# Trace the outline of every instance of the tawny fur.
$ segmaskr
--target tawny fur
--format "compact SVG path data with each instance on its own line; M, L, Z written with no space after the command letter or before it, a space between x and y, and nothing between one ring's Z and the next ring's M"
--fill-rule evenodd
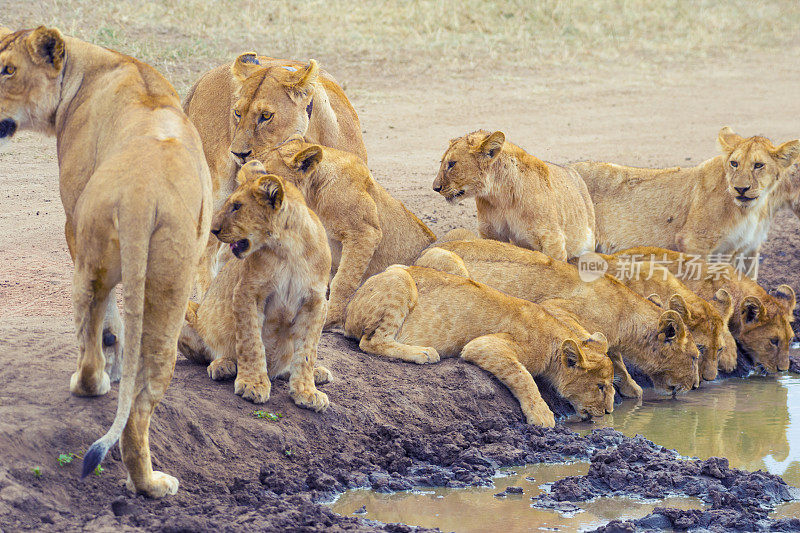
M60 194L66 215L65 236L74 265L73 302L79 349L77 370L70 379L70 392L82 396L103 395L110 389L109 369L115 378L124 346L117 415L109 432L88 449L83 469L99 462L119 438L122 459L128 473L128 488L156 498L177 492L178 479L152 469L148 439L150 416L169 385L175 364L177 341L197 262L207 239L211 217L211 185L198 134L181 110L180 101L172 86L151 67L128 56L62 35L55 29L41 27L5 35L0 42L0 77L0 121L13 119L19 127L57 136ZM117 361L107 360L102 347L105 314L106 332L116 336L116 346L108 354ZM113 292L122 281L125 324L124 335Z
M607 343L602 334L589 335L584 329L577 330L562 323L538 305L514 298L467 278L427 268L392 265L384 272L369 278L356 292L348 306L345 327L346 335L359 340L359 347L368 353L421 364L438 362L441 357L460 357L492 373L506 385L519 401L528 423L545 426L554 426L554 416L541 397L532 376L543 376L583 417L602 416L613 409L612 363L606 355Z
M421 252L434 241L435 235L413 214L374 180L366 164L358 157L351 153L306 142L300 136L294 136L273 149L256 155L268 171L286 178L301 190L309 206L320 218L327 232L333 260L331 276L328 314L325 327L343 326L345 308L348 300L366 278L384 270L392 264L411 264Z
M299 133L311 142L351 152L366 162L367 157L358 116L338 83L312 60L308 63L261 56L251 52L242 54L231 63L217 67L204 74L191 89L184 103L184 109L199 131L212 179L215 211L236 187L235 177L239 166L259 152L267 150L294 134ZM201 291L206 291L212 276L214 258L219 244L211 238L198 279ZM233 154L245 154L243 159Z
M690 289L708 301L712 301L719 289L724 289L731 297L733 310L728 326L735 340L747 355L769 372L786 370L789 366L789 346L794 335L791 326L796 299L794 290L788 285L780 285L773 294L769 294L753 280L741 274L727 263L706 263L699 257L654 247L638 247L621 251L614 255L627 258L654 258L666 267Z
M587 186L593 202L597 225L597 243L599 252L610 253L636 246L655 246L700 255L721 255L741 270L755 279L757 275L757 254L766 237L775 211L772 196L800 153L800 141L789 141L776 147L765 137L742 138L724 127L717 138L723 153L692 168L649 169L629 167L607 163L585 162L569 165L579 172Z
M479 232L482 237L512 243L522 247L542 252L556 259L565 260L595 249L595 218L593 205L585 184L574 170L540 160L506 140L502 132L477 131L452 140L442 159L439 171L432 188L451 202L474 196L476 200Z
M306 205L301 192L293 185L274 175L268 175L259 161L251 161L238 172L239 185L214 217L210 230L223 242L230 244L237 258L229 260L215 278L199 305L190 305L186 312L187 324L181 333L180 346L182 353L194 361L210 363L207 371L214 380L235 377L234 392L255 403L265 403L269 398L272 378L288 373L291 398L298 406L322 412L330 405L327 396L315 387L315 377L331 375L325 368L315 369L317 350L327 308L326 292L331 259L324 228L318 218Z
M576 316L581 325L590 330L603 332L609 341L609 351L620 355L638 367L653 380L655 386L667 390L689 390L698 383L697 359L699 354L691 334L676 311L664 309L637 294L607 275L590 283L581 280L576 267L537 252L492 240L478 240L442 242L435 247L453 253L475 281L485 283L514 297L537 302L548 300ZM429 261L431 250L420 257L417 264L432 266Z

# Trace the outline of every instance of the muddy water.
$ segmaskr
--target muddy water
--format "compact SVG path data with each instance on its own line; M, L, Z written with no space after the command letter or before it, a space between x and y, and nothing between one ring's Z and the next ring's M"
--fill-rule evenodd
M570 427L580 432L609 425L629 436L638 434L689 457L707 458L713 456L727 457L732 467L754 470L762 469L782 476L789 484L800 487L800 379L792 374L775 377L755 377L704 384L702 388L674 399L649 392L639 406L629 401L616 407L613 414L593 423L568 423ZM495 488L441 489L390 494L381 494L366 490L351 491L341 496L332 506L337 513L348 515L365 506L363 517L384 522L399 522L461 532L550 530L575 531L598 526L616 518L636 518L646 515L656 506L700 508L702 503L692 498L679 498L650 502L625 498L603 498L579 505L584 511L570 516L530 507L530 497L540 493L543 485L570 475L583 475L588 469L587 462L563 465L531 465L515 469L516 475L496 478ZM782 505L772 514L774 518L796 516L800 513L800 502ZM521 486L525 494L499 498L494 496L509 486Z

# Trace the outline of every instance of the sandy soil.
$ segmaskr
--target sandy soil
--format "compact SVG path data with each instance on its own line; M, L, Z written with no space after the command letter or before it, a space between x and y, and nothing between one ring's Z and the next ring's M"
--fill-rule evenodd
M474 367L454 361L423 368L369 358L336 334L324 334L319 358L335 372L336 381L324 387L333 405L322 417L297 408L289 401L285 383L277 385L265 409L285 415L278 423L253 418L254 406L233 395L231 383L211 383L203 369L180 358L172 384L154 417L150 440L157 467L181 478L179 495L157 503L128 495L121 486L124 474L116 448L106 461L103 475L78 482L78 465L56 466L58 453L81 452L110 426L116 407L116 386L107 397L92 399L70 397L67 386L77 358L70 304L71 266L65 244L54 140L23 133L0 157L0 405L0 529L187 530L302 527L311 530L331 528L369 530L377 526L358 519L340 519L311 501L334 490L367 484L384 490L405 488L415 482L443 482L452 486L486 482L496 465L528 462L554 445L552 461L561 453L586 456L594 444L563 431L541 432L522 426L520 408L501 384ZM451 207L430 188L448 139L478 128L502 129L509 139L545 160L564 162L592 158L643 166L693 165L716 154L716 132L725 124L744 134L762 133L779 142L798 137L800 71L795 57L764 57L735 67L725 66L705 71L673 69L656 77L632 70L567 72L517 71L512 77L486 68L469 80L438 71L417 79L375 75L373 70L337 72L334 64L326 67L344 83L361 118L374 177L440 234L459 225L475 229L474 201ZM788 211L777 218L765 249L761 281L769 288L786 282L798 289L796 273L800 267L800 222ZM600 444L612 444L621 435L597 435Z

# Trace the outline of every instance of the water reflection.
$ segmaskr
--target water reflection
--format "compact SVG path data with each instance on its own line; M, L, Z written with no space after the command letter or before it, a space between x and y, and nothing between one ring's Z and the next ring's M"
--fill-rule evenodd
M614 519L635 519L646 515L656 506L668 506L688 509L702 507L702 503L694 498L669 498L652 502L627 498L601 498L579 505L584 511L568 517L554 511L532 508L530 498L542 492L541 486L570 475L584 475L588 470L588 463L548 465L544 464L515 468L513 475L495 478L495 488L480 487L464 489L437 489L389 494L381 494L366 490L355 490L344 494L331 506L335 512L348 516L365 505L366 513L359 516L387 523L395 522L428 527L438 527L444 531L457 531L461 533L495 531L511 533L535 530L549 530L574 531L597 527ZM500 498L493 496L509 486L523 487L524 493L520 495L510 495Z
M752 377L743 380L733 379L717 383L705 383L702 388L681 396L677 399L653 396L645 398L641 405L625 402L615 408L613 413L592 424L579 423L569 424L578 431L596 427L611 426L629 436L640 434L660 445L678 450L681 454L703 459L713 456L728 457L731 466L751 470L762 469L781 476L790 484L800 487L800 379L792 376Z

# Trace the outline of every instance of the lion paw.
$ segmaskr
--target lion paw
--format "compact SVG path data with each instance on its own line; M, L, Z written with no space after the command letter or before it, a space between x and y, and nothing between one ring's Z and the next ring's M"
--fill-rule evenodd
M226 380L235 377L237 374L237 362L230 359L221 358L213 361L207 366L207 371L210 378L216 381Z
M333 380L333 376L330 370L325 367L318 366L314 368L314 381L315 385L320 385L324 384L329 383Z
M438 353L434 348L430 347L423 347L425 348L420 348L418 352L413 354L409 361L419 364L429 364L436 363L440 361L440 357Z
M70 382L70 389L71 393L77 396L98 396L105 395L110 389L110 376L103 370L101 379L92 383L87 383L81 379L80 371L72 374Z
M308 409L318 412L324 412L329 406L329 400L327 395L313 387L311 389L299 390L295 390L291 392L291 396L296 405Z
M179 483L178 479L165 473L158 471L153 471L150 483L143 487L135 487L129 475L126 484L128 489L135 493L142 493L152 498L157 499L176 494L179 487Z
M238 376L235 381L235 393L242 396L246 400L252 401L254 403L266 403L270 397L271 385L268 375L265 373L251 378Z
M555 420L554 415L550 409L548 408L546 404L541 405L537 404L525 410L526 420L528 424L546 427L555 427Z

